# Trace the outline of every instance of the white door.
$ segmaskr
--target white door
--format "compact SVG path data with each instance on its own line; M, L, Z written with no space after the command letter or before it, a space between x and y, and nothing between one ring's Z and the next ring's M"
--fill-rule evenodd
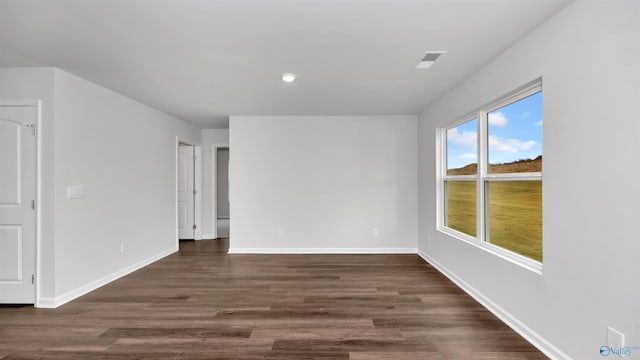
M180 144L178 154L178 217L179 239L194 239L195 228L194 215L195 196L194 191L194 147L189 145L184 145Z
M35 302L35 287L34 283L36 244L36 214L35 210L36 182L36 146L35 125L37 118L37 110L35 106L0 106L0 303L31 304Z

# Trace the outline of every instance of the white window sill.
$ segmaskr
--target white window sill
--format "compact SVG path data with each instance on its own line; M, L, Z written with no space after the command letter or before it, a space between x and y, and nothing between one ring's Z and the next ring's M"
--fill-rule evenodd
M473 237L461 232L441 225L437 230L442 233L461 241L462 241L501 258L523 268L543 276L543 264L537 261L528 258L511 251L492 244L490 243L482 242Z

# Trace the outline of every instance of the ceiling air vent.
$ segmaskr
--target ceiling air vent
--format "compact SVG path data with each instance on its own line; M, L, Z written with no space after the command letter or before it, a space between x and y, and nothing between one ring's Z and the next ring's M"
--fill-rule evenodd
M416 68L419 69L426 69L430 68L433 64L442 54L446 53L446 51L427 51L421 61L417 64Z

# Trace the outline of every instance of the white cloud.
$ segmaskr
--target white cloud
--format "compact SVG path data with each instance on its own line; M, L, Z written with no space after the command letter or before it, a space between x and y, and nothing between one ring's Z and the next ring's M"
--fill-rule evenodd
M488 121L489 125L497 126L499 127L503 127L507 125L508 124L508 120L504 113L500 112L493 112L488 114Z
M543 120L540 120L536 122L535 121L534 125L539 126L543 126Z
M515 153L521 151L529 150L537 144L534 140L524 141L519 139L511 138L502 138L497 136L489 136L489 149L504 152L508 152Z
M459 145L463 145L467 147L475 148L477 145L477 133L474 131L463 131L461 134L456 127L447 131L447 139L453 143Z
M462 159L471 159L475 160L477 158L477 154L475 153L463 153L457 158Z

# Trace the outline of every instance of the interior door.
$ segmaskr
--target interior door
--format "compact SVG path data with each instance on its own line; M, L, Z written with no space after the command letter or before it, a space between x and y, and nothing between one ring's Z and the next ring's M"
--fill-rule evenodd
M195 206L194 181L194 147L190 145L186 145L180 144L178 152L178 215L179 239L194 239L195 230L194 213Z
M0 303L23 304L35 304L35 287L34 283L36 248L36 214L35 210L36 182L36 145L35 126L37 118L36 106L4 106L0 107Z

